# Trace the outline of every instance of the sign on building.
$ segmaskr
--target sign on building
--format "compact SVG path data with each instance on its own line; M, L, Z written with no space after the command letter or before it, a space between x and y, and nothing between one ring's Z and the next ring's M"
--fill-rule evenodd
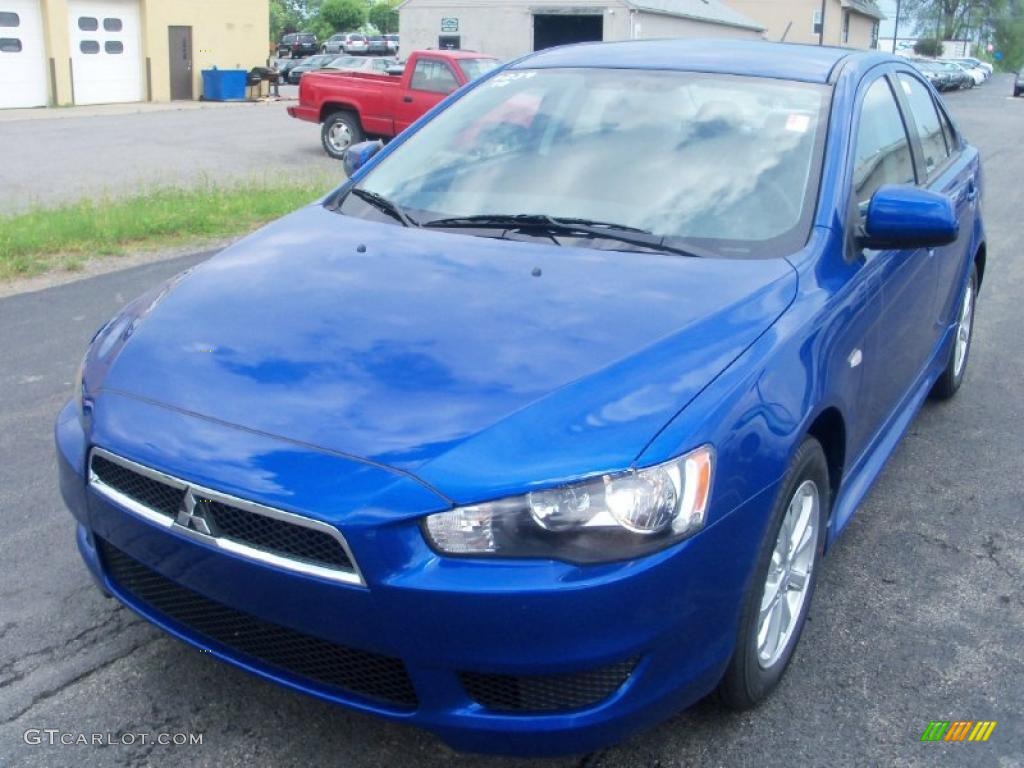
M455 33L459 31L459 21L457 17L442 17L441 22L441 33Z

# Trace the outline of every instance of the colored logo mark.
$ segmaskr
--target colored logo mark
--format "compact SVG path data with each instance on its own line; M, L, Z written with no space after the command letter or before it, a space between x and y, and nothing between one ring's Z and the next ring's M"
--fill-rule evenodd
M921 742L935 742L939 741L954 742L970 741L975 742L983 742L988 741L998 721L931 721L920 738Z

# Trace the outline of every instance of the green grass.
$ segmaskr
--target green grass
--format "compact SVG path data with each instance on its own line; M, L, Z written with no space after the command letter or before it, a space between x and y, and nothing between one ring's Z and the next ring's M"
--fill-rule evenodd
M292 211L324 194L342 180L323 174L314 174L298 181L281 181L270 178L255 178L224 185L207 182L188 188L158 188L127 197L88 199L51 208L37 208L8 217L0 217L0 280L8 280L58 269L79 269L87 259L100 256L116 256L139 250L151 250L243 234L266 222Z

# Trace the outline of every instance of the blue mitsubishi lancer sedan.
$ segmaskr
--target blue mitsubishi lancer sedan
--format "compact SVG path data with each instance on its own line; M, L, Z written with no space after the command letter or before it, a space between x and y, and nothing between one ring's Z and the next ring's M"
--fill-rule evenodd
M77 523L77 545L101 589L180 640L261 677L348 708L425 728L460 750L527 755L585 752L619 740L713 693L728 707L753 707L770 694L792 659L827 552L871 487L925 398L952 398L964 380L986 257L979 158L923 76L907 63L885 54L755 42L663 41L575 45L526 56L461 89L392 142L355 144L344 158L352 176L338 189L131 302L96 333L56 429L61 491Z

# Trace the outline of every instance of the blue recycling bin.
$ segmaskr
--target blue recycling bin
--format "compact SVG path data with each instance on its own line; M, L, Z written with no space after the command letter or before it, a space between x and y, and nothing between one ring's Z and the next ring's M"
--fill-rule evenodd
M215 67L211 69L202 70L203 88L203 99L211 101L221 101L246 100L247 70L226 69L222 70Z

